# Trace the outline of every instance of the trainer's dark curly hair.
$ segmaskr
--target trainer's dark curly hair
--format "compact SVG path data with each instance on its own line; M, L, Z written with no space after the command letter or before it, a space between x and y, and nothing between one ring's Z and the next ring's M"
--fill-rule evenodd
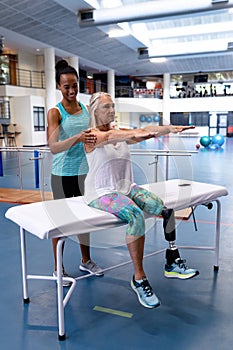
M56 82L59 86L60 84L60 76L63 74L74 74L77 78L79 81L79 76L75 68L69 65L67 61L65 60L60 60L56 63L55 67L56 73Z

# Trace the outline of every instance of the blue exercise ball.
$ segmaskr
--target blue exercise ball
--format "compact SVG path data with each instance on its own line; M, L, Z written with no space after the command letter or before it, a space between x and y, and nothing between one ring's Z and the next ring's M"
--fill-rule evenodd
M143 115L141 115L140 118L140 122L146 122L146 117Z
M208 147L209 146L211 142L211 138L208 136L203 136L199 139L201 140L199 141L202 146L204 147Z
M223 145L225 140L223 135L217 134L213 136L212 139L211 143L220 147Z
M150 123L152 122L152 119L149 115L147 118L147 122Z
M157 115L155 115L153 119L155 123L156 122L159 122L160 121L160 117Z

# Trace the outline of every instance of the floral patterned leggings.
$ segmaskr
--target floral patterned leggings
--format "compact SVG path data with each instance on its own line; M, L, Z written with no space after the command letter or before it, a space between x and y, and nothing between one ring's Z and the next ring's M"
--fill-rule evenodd
M110 194L100 197L88 204L93 207L113 214L129 224L127 228L126 234L134 236L141 236L145 235L145 220L144 216L143 211L151 215L158 216L164 208L164 203L159 197L145 189L138 186L139 185L134 185L129 194L127 195L118 192L114 192Z

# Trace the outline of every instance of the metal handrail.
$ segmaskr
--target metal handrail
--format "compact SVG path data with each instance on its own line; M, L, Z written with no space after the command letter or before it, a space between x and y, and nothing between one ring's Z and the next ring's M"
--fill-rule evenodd
M44 158L45 158L43 154L47 153L51 153L49 147L38 148L28 147L29 148L21 147L0 147L0 167L1 171L0 176L3 176L2 156L2 152L17 152L18 159L19 175L20 188L22 191L22 182L23 184L22 177L22 168L20 154L21 153L33 152L35 156L28 159L34 161L35 177L36 188L40 188L42 197L42 200L44 200ZM39 171L39 161L41 161L41 171Z
M158 164L159 156L166 156L165 171L166 176L165 179L168 180L169 161L169 157L171 156L175 157L176 156L190 156L193 154L195 154L199 152L190 150L186 151L182 150L154 150L148 149L150 150L135 149L133 149L130 151L132 155L145 155L149 156L153 155L154 157L154 161L147 164L150 165L155 164L155 182L159 181L158 180Z
M22 147L0 147L0 176L3 176L2 156L2 152L17 152L18 158L19 173L20 189L22 189L22 167L21 162L20 153L33 152L34 156L28 159L34 161L35 171L35 178L36 188L40 188L42 195L42 199L44 200L44 155L45 153L49 153L51 152L49 147L26 147L28 148ZM186 151L182 150L153 150L131 149L130 151L132 155L139 155L154 156L154 161L147 164L151 165L155 164L155 182L159 181L158 180L158 161L160 156L166 157L165 170L166 176L166 180L168 180L169 160L170 155L174 157L181 156L190 156L199 152L190 150ZM41 164L41 172L39 169L39 160Z

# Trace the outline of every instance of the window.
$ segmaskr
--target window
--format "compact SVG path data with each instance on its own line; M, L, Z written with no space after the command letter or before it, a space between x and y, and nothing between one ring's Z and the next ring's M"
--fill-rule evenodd
M191 121L190 119L191 124L195 125L196 126L209 126L209 112L192 112L190 113L191 117Z
M171 124L176 125L189 125L189 113L185 112L172 112L170 115L170 120Z
M38 107L34 106L33 109L34 127L34 131L45 131L45 114L44 107Z

